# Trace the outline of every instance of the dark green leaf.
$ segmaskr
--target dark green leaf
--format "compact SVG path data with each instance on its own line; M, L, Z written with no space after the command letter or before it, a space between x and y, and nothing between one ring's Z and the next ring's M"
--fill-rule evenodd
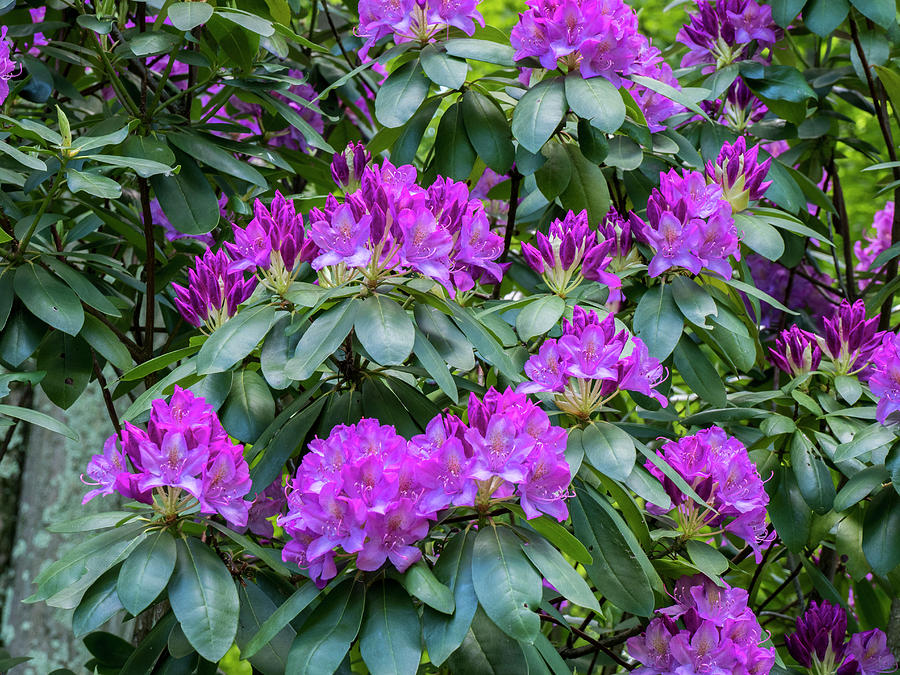
M258 372L250 370L241 370L234 373L231 389L220 412L220 419L226 431L235 438L246 443L253 443L267 426L275 419L275 403L268 387Z
M671 285L661 284L651 288L642 296L634 313L633 324L634 330L647 346L650 355L662 361L671 354L680 339L683 328L683 319L675 304Z
M177 541L177 561L168 591L168 596L174 612L187 639L203 658L212 661L219 661L233 644L237 629L239 612L239 599L230 572L211 548L197 539L191 537Z
M134 617L148 607L166 587L174 569L176 560L176 541L167 530L162 530L147 538L129 555L118 573L119 597L122 604Z
M609 153L609 141L605 134L591 126L590 122L586 120L579 120L577 128L578 132L579 147L586 159L596 164L600 164L604 163Z
M515 63L513 59L514 50L509 45L476 38L457 38L446 41L445 46L448 54L462 58L471 59L503 66L513 67Z
M168 612L162 619L157 622L122 666L121 672L131 675L149 675L154 668L168 642L169 637L177 626L176 618L173 612ZM170 670L163 670L162 675L169 674ZM195 655L191 649L191 654Z
M518 314L516 320L516 328L522 341L526 341L533 337L546 334L556 325L565 310L565 301L557 295L548 295L540 297L526 305Z
M401 66L389 75L378 91L375 100L375 113L378 121L388 127L399 127L408 121L418 109L427 96L429 88L429 82L426 78L418 59L414 59Z
M531 519L527 519L524 512L518 504L508 504L507 508L523 520L527 520L528 525L545 537L558 549L577 562L588 565L594 561L587 549L569 530L554 519L544 515Z
M333 673L338 667L358 634L364 610L366 595L364 586L348 580L330 592L308 620L304 623L293 644L289 653L286 672L302 675L322 675Z
M767 483L767 487L770 491L770 500L768 513L777 533L787 548L798 554L806 544L809 537L812 521L812 512L801 494L793 472L781 467L776 473L774 478Z
M226 371L254 350L271 328L276 318L276 309L270 305L260 305L242 310L219 327L204 343L197 356L197 371L200 375Z
M79 299L72 290L41 267L30 264L24 264L16 269L14 284L16 294L33 314L46 323L55 328L73 336L78 334L84 322L84 313Z
M509 528L493 526L480 529L476 536L472 568L473 584L481 606L496 625L512 638L531 644L540 628L540 621L536 612L540 604L541 594L541 579L522 551L517 538Z
M247 581L237 587L241 603L236 641L241 653L241 659L250 660L252 666L264 675L278 675L286 672L287 657L296 632L289 624L282 625L280 629L270 634L263 647L250 658L244 651L250 637L258 634L261 628L278 609L272 599L255 582Z
M168 11L168 16L175 28L181 31L188 31L207 22L213 14L213 6L205 3L191 2L177 2L169 6Z
M565 148L569 155L572 170L572 174L567 187L560 196L560 200L569 208L576 212L583 210L587 211L589 223L597 223L602 221L609 208L610 202L609 193L605 177L597 165L586 159L577 144L565 144Z
M862 394L862 388L857 377L844 375L839 375L835 377L835 385L838 393L849 405L853 405L858 401Z
M25 421L30 424L36 425L58 434L63 435L75 441L79 441L79 435L66 424L44 413L24 407L13 406L0 404L0 415L4 415Z
M263 188L268 188L268 182L249 162L237 160L232 153L222 149L207 137L197 134L177 133L168 134L167 139L178 148L200 162L225 173ZM198 4L193 2L188 4Z
M568 104L579 117L590 121L593 126L605 133L612 133L618 130L625 118L626 110L622 97L617 88L604 77L583 78L580 73L575 72L568 75L565 81L565 94Z
M279 113L291 126L300 131L307 143L311 146L329 153L334 153L335 151L329 143L327 143L318 131L292 107L283 101L269 94L259 96Z
M798 486L803 497L812 510L820 514L826 513L831 509L835 496L835 489L830 472L825 464L815 453L811 443L802 432L796 430L792 438L790 450L791 464Z
M893 431L879 424L875 423L855 434L852 440L837 447L833 458L835 462L845 461L879 449L893 442L895 438Z
M472 171L476 157L476 153L469 140L464 121L462 108L460 103L455 103L446 110L439 123L434 143L434 167L438 174L460 181L467 179Z
M833 505L833 511L841 512L858 503L869 495L877 488L890 479L889 473L882 464L866 468L853 475L836 496Z
M900 563L900 495L890 487L884 487L873 499L867 508L863 525L862 548L866 559L876 574L884 576L893 571Z
M506 635L488 616L480 607L474 617L461 645L452 655L448 664L453 675L521 675L530 672L520 643Z
M653 591L646 574L634 557L625 539L610 517L592 498L582 495L568 502L576 534L585 544L594 561L586 567L589 576L600 594L622 610L641 616L648 616L652 613L655 603Z
M552 201L567 188L571 179L573 169L569 154L562 143L553 142L545 144L540 153L546 157L546 161L535 173L535 177L539 190L548 201Z
M418 614L408 594L398 583L389 578L368 588L365 616L360 633L360 653L371 675L414 675L417 671L422 652L421 643L421 629Z
M849 3L845 0L810 0L807 8L804 12L803 20L806 27L821 37L826 37L843 22L849 11Z
M273 639L283 631L290 630L289 623L306 608L321 592L312 581L305 583L282 604L272 611L264 620L250 640L241 647L241 654L243 658L251 658L262 649L271 643Z
M702 350L688 336L683 336L673 352L674 364L677 370L694 393L717 408L726 407L727 397L724 383L713 365Z
M442 665L446 660L463 642L472 622L478 603L472 580L472 560L475 538L475 531L466 529L452 537L444 548L434 568L435 577L452 591L455 608L451 617L425 606L423 613L423 633L430 661L437 666Z
M436 349L443 360L451 366L464 372L472 370L475 366L475 361L472 346L463 334L444 313L437 309L422 303L416 303L414 310L414 315L418 327Z
M634 82L681 105L704 118L707 121L712 122L708 116L692 97L687 94L685 90L679 90L670 85L658 80L648 77L640 75L632 75L631 78ZM707 90L702 90L705 96Z
M468 65L466 61L449 55L437 49L433 44L429 44L420 52L421 65L426 76L434 83L450 89L460 89L465 83L468 70Z
M735 224L742 241L750 248L769 260L776 261L783 255L785 246L779 231L766 222L753 216L739 213L735 215Z
M179 232L194 235L208 233L218 224L220 214L217 197L205 176L192 158L179 151L175 151L176 160L181 166L181 171L176 175L156 175L149 178L155 194L166 217Z
M896 5L894 0L851 0L853 6L865 16L883 28L889 29L896 24Z
M571 602L601 614L601 608L589 586L573 567L566 560L550 543L547 539L536 533L531 533L521 529L519 531L528 543L522 543L522 548L526 555L542 575L557 591Z
M582 442L588 462L596 469L607 476L622 481L629 476L634 466L636 455L635 447L631 437L625 432L611 423L601 421L590 424L582 432Z
M758 79L744 78L748 85L756 94L763 98L778 101L785 101L797 103L802 103L811 98L815 100L816 94L809 86L802 73L792 66L770 65L765 67L763 76Z
M91 378L93 367L93 361L90 349L82 339L73 337L61 332L51 331L42 344L37 355L37 368L47 372L40 384L41 388L51 401L61 408L67 409L75 403L87 386Z
M418 598L431 607L445 614L453 614L455 607L455 603L451 589L439 581L432 571L424 561L419 561L408 569L400 578L408 593Z
M86 314L84 324L82 328L81 335L95 351L119 369L125 370L131 367L132 363L131 355L128 349L120 340L113 331L93 315Z
M121 187L116 181L93 172L84 172L69 168L66 172L67 183L69 188L73 193L84 192L102 199L116 199L121 196L122 192Z
M132 512L120 511L111 511L83 516L49 525L47 529L51 532L62 533L78 533L110 528L125 520L130 516L136 515Z
M436 349L420 330L416 329L413 351L416 356L430 376L434 379L436 383L441 389L454 403L458 403L458 390L448 367Z
M110 570L102 575L85 593L81 601L75 610L72 619L72 629L75 636L80 637L98 628L123 608L116 591L117 579L117 570Z
M508 122L504 113L492 100L474 89L468 89L463 95L461 105L462 117L470 143L485 164L499 174L507 174L515 158L515 152Z
M454 303L449 303L453 316L465 336L478 351L482 358L495 367L504 375L514 381L518 381L521 376L518 368L494 337L487 330L481 322L473 318L467 309L459 306Z
M686 319L699 326L704 326L706 316L717 316L718 310L714 300L704 287L687 277L677 276L671 283L672 294L676 305Z
M305 380L311 376L328 356L335 354L354 325L355 317L360 304L353 299L347 299L317 317L310 327L306 330L297 346L295 354L286 364L285 374L296 380Z
M712 579L726 572L729 566L727 558L714 548L705 543L695 540L688 540L686 543L686 550L692 562L699 570Z
M516 105L513 115L511 129L515 138L530 152L537 153L563 120L568 108L566 101L565 87L563 78L554 78L541 81L526 92Z
M769 0L772 7L773 18L779 26L786 28L797 16L806 4L806 0Z
M425 101L407 123L403 126L402 130L391 148L391 161L396 165L413 163L423 136L440 104L442 99L438 96L433 96ZM368 147L372 146L371 142Z

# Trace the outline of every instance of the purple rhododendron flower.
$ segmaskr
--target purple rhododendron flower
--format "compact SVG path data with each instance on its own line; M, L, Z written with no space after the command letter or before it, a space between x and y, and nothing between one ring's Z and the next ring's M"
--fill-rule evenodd
M11 59L10 52L11 42L6 38L7 30L7 26L0 27L0 105L4 102L9 94L9 89L8 80L16 75L19 66Z
M105 442L103 454L94 456L89 462L87 473L100 486L86 495L84 503L96 496L118 492L126 498L152 504L151 492L155 489L174 490L172 503L176 502L179 491L184 491L196 499L202 513L222 515L228 523L240 527L246 526L250 502L243 499L250 489L249 468L243 456L243 447L232 443L211 406L202 399L176 385L171 400L157 399L153 401L146 431L128 422L118 436L113 435ZM117 442L121 442L122 452L117 449ZM164 511L167 517L175 514Z
M695 275L705 268L727 279L732 277L731 257L740 260L740 243L732 215L731 205L723 198L722 190L717 184L708 184L702 173L684 170L680 175L674 169L660 175L660 187L653 190L647 204L647 222L632 212L630 218L632 229L654 248L655 252L648 269L651 277L655 277L670 269L682 268Z
M330 169L333 181L346 192L351 187L358 190L365 167L372 161L372 156L362 143L355 143L351 142L344 151L333 155Z
M563 411L584 419L623 389L638 392L655 398L664 407L669 401L655 389L665 380L666 372L657 359L650 357L644 344L638 337L630 337L626 329L616 332L614 314L610 313L601 321L593 310L589 312L575 305L572 320L563 322L563 335L558 339L545 339L537 354L531 356L523 368L530 380L520 384L516 390L523 393L554 392L556 405ZM632 349L626 354L626 349L630 343Z
M824 338L818 338L823 352L830 357L838 374L853 373L866 370L873 353L881 343L884 332L878 330L879 315L867 320L865 304L861 299L851 303L844 299L831 318L824 318Z
M450 27L454 27L471 36L475 32L475 22L484 27L484 19L477 10L477 0L360 0L358 7L360 22L356 32L365 42L359 52L360 58L366 58L370 49L380 40L388 35L392 35L396 44L413 40L422 44L432 41L438 34L448 31Z
M763 181L768 173L771 162L771 158L761 163L757 161L759 146L748 149L744 137L740 137L732 144L727 142L723 145L715 162L709 161L706 166L706 177L722 188L723 198L731 204L734 213L745 210L751 201L756 201L762 198L772 181Z
M727 127L740 134L745 133L749 127L763 119L768 111L767 106L757 97L752 92L740 76L729 86L723 98L712 101L703 101L699 103L700 107L715 121ZM770 154L778 154L770 150Z
M848 659L854 661L859 675L876 675L882 673L894 672L897 667L897 662L887 645L887 635L881 630L876 628L852 635L847 647Z
M781 38L782 30L773 22L771 6L758 4L755 0L697 0L696 13L689 14L689 21L678 33L677 40L687 46L689 50L682 60L681 67L703 66L702 72L708 74L723 66L739 61L753 59L762 60L758 52L770 47Z
M868 378L868 383L873 395L878 397L876 416L881 424L900 421L900 364L900 334L887 333L883 335L881 344L874 352L872 356L872 372Z
M724 584L721 588L701 574L691 577L683 577L677 581L672 595L678 603L660 611L661 616L653 618L644 633L628 639L626 643L629 654L642 665L631 672L639 675L688 675L704 673L717 674L764 675L770 672L775 660L775 649L762 647L762 631L757 618L747 606L747 591Z
M769 348L771 362L783 371L794 377L808 373L817 369L821 361L822 353L817 340L817 336L794 325L789 329L782 331L775 341L775 348Z
M858 261L855 270L863 272L877 273L878 269L872 269L873 264L878 255L889 248L892 244L892 228L895 205L893 201L888 201L883 209L879 210L873 218L873 226L874 232L865 233L865 244L861 241L855 241L854 246L854 252Z
M688 497L649 460L645 466L662 484L672 501L674 510L673 516L689 537L700 536L706 527L722 529L745 540L754 552L757 563L762 559L761 548L775 537L774 532L769 533L765 525L766 509L769 499L757 469L750 460L745 446L716 425L693 435L667 442L657 452L716 512L701 507ZM664 513L668 511L649 503L648 510L654 513Z
M227 319L235 314L239 305L248 299L258 283L255 277L247 279L242 271L230 271L232 262L224 251L214 252L209 248L202 256L195 258L194 269L188 270L188 286L172 283L175 294L174 302L179 311L188 323L199 328L204 326L214 331Z

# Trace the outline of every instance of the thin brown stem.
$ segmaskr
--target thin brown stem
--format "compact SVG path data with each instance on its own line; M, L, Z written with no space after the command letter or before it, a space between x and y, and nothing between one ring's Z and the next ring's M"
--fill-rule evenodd
M149 189L146 178L138 178L143 221L146 253L145 262L145 317L143 334L145 358L150 358L153 352L154 339L155 305L155 249L154 226L150 204Z
M339 34L332 19L328 4L328 0L322 0L322 4L327 21L333 35L342 55L350 68L353 69L356 67L343 45Z
M117 436L121 431L120 422L105 378L100 367L93 349L91 351L94 372L101 389L102 394L108 415L115 429Z
M548 615L541 613L540 619L547 622L564 627L573 632L580 638L590 643L592 649L587 652L599 650L604 652L605 654L619 665L628 667L630 665L627 661L623 660L620 656L602 641L595 638L577 628Z
M852 245L849 218L842 188L836 165L832 156L829 168L832 180L833 199L837 214L837 229L841 236L846 280L846 290L848 298L851 302L857 297L857 290L855 278Z

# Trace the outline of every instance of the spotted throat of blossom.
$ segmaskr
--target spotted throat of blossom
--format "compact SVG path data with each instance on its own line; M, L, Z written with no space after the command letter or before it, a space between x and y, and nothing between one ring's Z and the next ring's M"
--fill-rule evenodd
M97 496L118 493L126 498L152 505L167 520L174 520L180 514L198 506L201 513L222 515L229 524L241 527L246 525L251 502L242 499L250 490L249 468L243 456L243 447L232 442L224 430L211 406L204 399L176 386L170 401L154 399L146 431L126 421L120 434L107 438L102 454L94 455L87 465L86 473L90 480L84 482L95 487L83 499L84 504Z
M529 379L518 386L516 391L526 393L549 392L554 394L554 401L559 409L581 420L586 420L622 390L634 391L654 398L665 407L669 401L656 388L666 379L666 372L658 360L650 356L644 343L638 337L631 337L625 329L616 332L614 315L610 313L601 321L593 310L588 312L579 306L575 306L572 320L563 322L563 335L558 339L548 339L543 342L537 354L530 357L524 368Z
M193 269L188 270L188 282L186 286L172 283L175 296L174 303L186 321L196 327L214 331L237 312L237 308L251 296L257 285L256 277L247 278L243 270L229 271L232 263L227 253L221 250L217 252L208 249L203 255L195 258Z
M702 72L708 74L722 67L738 61L753 60L769 62L760 52L773 46L781 37L784 32L773 22L771 6L751 0L696 0L695 10L689 14L688 21L678 33L677 40L688 47L688 51L681 60L682 67L702 66Z
M478 0L360 0L358 7L360 22L356 34L365 41L359 52L360 58L366 58L370 49L384 37L392 35L396 44L415 41L423 46L455 27L467 35L474 34L476 22L483 27L484 19L477 10Z
M619 277L605 270L612 261L611 252L616 242L610 239L598 240L598 232L590 228L586 210L576 214L570 210L563 220L556 219L550 225L548 234L536 233L536 246L523 242L521 248L524 259L543 279L552 293L564 298L578 287L584 279L602 281L612 290L617 290L622 286Z
M707 539L711 536L729 533L744 540L752 548L757 562L762 560L762 547L774 539L774 533L768 532L765 520L768 497L756 466L750 461L746 448L740 441L715 425L690 436L667 442L657 452L712 509L705 508L686 495L649 460L645 466L662 484L672 502L673 515L686 538L699 537ZM648 510L652 513L664 514L670 510L648 503Z
M629 654L642 665L631 672L640 675L650 675L690 673L732 673L744 675L767 675L775 663L775 648L761 646L766 637L756 616L748 606L748 594L745 590L725 584L718 586L702 574L689 577L683 577L677 581L672 594L677 603L660 611L641 635L627 639L626 645Z
M477 283L500 283L506 266L496 262L503 251L503 238L493 232L481 201L471 198L468 187L463 183L440 177L426 189L416 184L417 172L412 165L395 166L384 159L381 164L364 167L360 189L345 195L342 200L330 194L324 206L310 210L309 240L311 265L318 272L320 286L331 287L359 279L372 288L388 277L416 273L431 279L445 287L451 296L471 291Z
M631 229L655 250L648 269L650 276L655 278L670 269L685 270L696 276L705 268L729 280L733 273L730 258L740 259L740 242L732 214L732 206L724 199L721 187L715 184L708 184L704 175L695 171L683 170L680 174L673 169L660 175L660 186L652 191L647 206L646 221L633 212L630 215Z

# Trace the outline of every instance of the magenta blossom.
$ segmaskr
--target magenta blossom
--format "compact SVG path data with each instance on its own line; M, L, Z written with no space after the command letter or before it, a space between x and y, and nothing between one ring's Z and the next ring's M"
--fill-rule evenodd
M789 329L782 331L775 341L775 348L769 348L771 362L779 368L793 377L804 375L817 369L821 361L822 353L817 341L817 336L794 325Z
M665 370L656 359L650 356L644 343L638 337L630 337L626 330L616 331L614 314L610 313L601 322L594 311L588 312L576 304L572 320L564 322L562 336L558 339L545 339L536 355L530 357L524 368L529 380L519 385L516 391L525 393L552 392L558 408L581 419L589 419L590 415L621 390L635 391L652 397L665 407L668 399L656 390L666 377Z
M365 167L371 162L372 156L362 143L355 143L351 142L343 152L335 153L331 163L331 174L335 183L345 191L351 191L359 188Z
M771 158L761 163L757 161L759 146L748 149L744 137L740 136L733 144L727 142L723 145L715 162L709 161L706 166L706 175L709 180L722 188L723 198L731 204L734 213L745 210L751 201L756 201L762 198L772 181L763 181L768 173L771 162Z
M6 38L7 30L7 26L5 25L0 28L0 105L4 102L9 94L9 89L8 80L16 75L19 67L10 57L10 41Z
M893 201L888 201L883 209L879 210L874 216L873 223L874 232L864 234L865 246L861 240L854 243L854 252L859 262L856 267L856 271L876 273L878 269L871 269L876 257L892 245L892 229L895 205Z
M893 423L900 420L900 374L900 335L892 333L886 333L882 338L881 344L874 352L872 356L872 372L868 379L868 383L873 395L878 397L876 417L881 424Z
M413 0L400 0L393 2L385 0L360 0L358 7L360 23L355 33L366 41L359 53L361 58L365 58L372 47L384 37L392 35L395 43L414 41L424 43L432 41L442 33L446 33L453 26L470 36L475 32L475 21L484 27L484 19L477 10L477 0L430 0L417 2Z
M852 304L844 299L831 318L824 318L824 338L818 338L823 352L831 359L836 373L840 374L855 373L866 369L874 352L881 343L884 332L877 329L880 314L867 321L865 303L860 299Z
M233 444L222 427L213 409L203 399L177 386L170 400L154 399L146 431L127 422L121 433L107 439L102 455L95 455L89 463L87 472L100 486L85 496L85 502L100 494L105 495L118 492L127 498L152 504L151 491L163 494L160 504L153 506L166 517L177 515L178 511L199 504L200 513L221 514L229 523L239 527L246 526L250 503L243 498L250 490L249 469L243 457L243 446ZM117 449L117 442L121 442L122 452Z
M216 330L223 322L236 313L238 306L249 298L257 284L256 277L246 279L242 271L230 271L231 260L224 251L214 252L209 248L202 256L195 258L194 268L188 271L188 286L172 283L175 294L175 305L187 322L196 327L206 327L211 331Z
M673 516L688 537L709 537L703 533L708 528L723 530L744 539L754 552L757 562L761 560L762 547L774 539L774 533L769 533L765 524L766 508L769 500L758 471L750 460L745 446L716 425L696 434L667 442L657 452L697 493L714 511L702 507L681 492L679 488L652 463L648 461L645 466L662 484L672 501L674 509ZM666 513L664 509L648 503L648 509L655 513Z

